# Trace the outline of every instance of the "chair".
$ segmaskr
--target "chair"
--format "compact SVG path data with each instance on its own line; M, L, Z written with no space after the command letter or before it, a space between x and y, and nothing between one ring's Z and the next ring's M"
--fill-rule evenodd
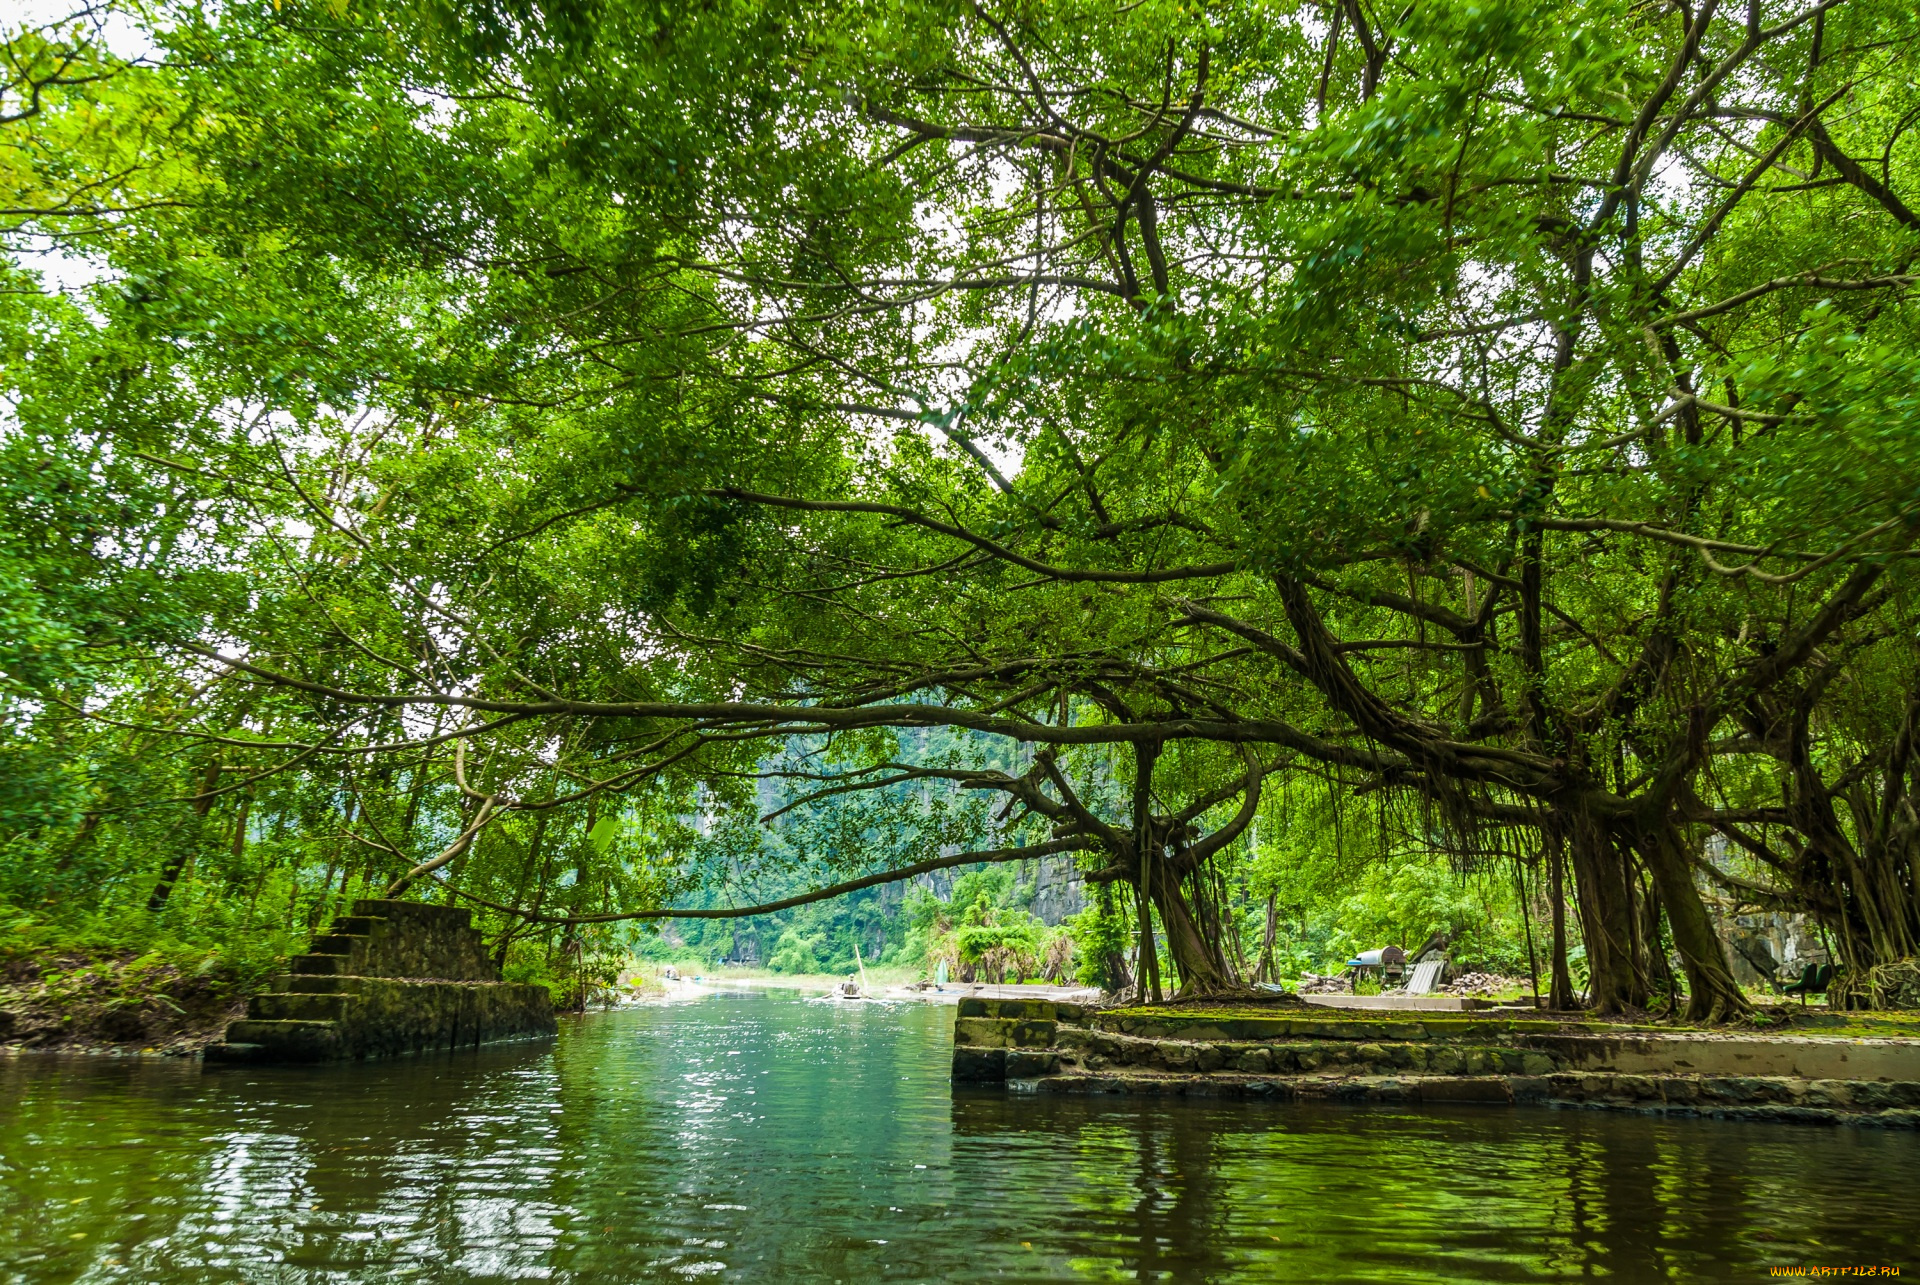
M1808 964L1802 971L1799 980L1781 987L1781 994L1800 994L1804 1006L1808 994L1826 993L1834 977L1834 967L1830 964Z

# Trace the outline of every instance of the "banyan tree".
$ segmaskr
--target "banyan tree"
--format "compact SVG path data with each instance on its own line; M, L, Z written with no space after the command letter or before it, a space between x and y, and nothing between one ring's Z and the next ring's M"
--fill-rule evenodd
M1005 816L916 860L825 854L820 892L1045 847L1128 896L1191 994L1243 980L1216 863L1260 814L1263 785L1297 772L1424 809L1436 847L1507 852L1552 893L1552 998L1574 1001L1567 942L1578 926L1591 1004L1605 1011L1647 1005L1676 954L1695 1018L1743 1011L1706 896L1812 913L1861 976L1916 953L1914 573L1920 505L1913 290L1920 235L1914 12L1889 0L1756 0L1737 8L1618 3L1220 6L915 4L676 12L611 0L594 6L238 4L164 19L165 57L43 87L54 105L124 91L177 152L166 166L104 126L91 205L48 198L9 227L67 242L113 271L87 312L46 305L10 393L26 440L87 467L19 502L99 492L86 520L52 524L38 592L96 605L86 643L122 666L108 682L36 658L36 715L135 729L192 750L189 804L223 808L273 774L344 772L344 839L403 881L453 877L489 827L563 816L585 836L648 790L737 791L795 743L834 744L833 799L885 780L1003 798ZM663 860L570 919L671 915L708 874ZM1021 763L898 758L898 734L933 728L1020 750ZM127 551L165 548L193 565L167 577ZM552 918L531 893L499 913ZM1713 834L1746 864L1707 860Z

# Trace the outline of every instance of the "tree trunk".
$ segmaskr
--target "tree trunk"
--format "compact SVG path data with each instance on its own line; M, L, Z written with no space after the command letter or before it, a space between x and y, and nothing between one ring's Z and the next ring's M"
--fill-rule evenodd
M1254 981L1272 983L1276 981L1275 972L1274 950L1277 934L1277 917L1276 894L1270 892L1266 898L1264 927L1261 950L1256 967Z
M1548 855L1550 864L1552 931L1552 952L1549 1006L1556 1010L1566 1010L1574 1008L1574 993L1570 976L1566 927L1565 850L1562 835L1550 834Z
M1133 984L1124 948L1110 947L1103 951L1099 962L1103 977L1103 988L1108 994L1119 995L1129 990ZM1118 918L1122 933L1120 940L1124 942L1125 919L1123 908L1116 904L1111 883L1104 882L1097 885L1096 902L1098 915L1104 920Z
M230 855L236 866L244 859L248 838L248 825L251 808L252 796L250 791L241 796L238 804L232 841L230 847Z
M1641 915L1641 938L1646 943L1649 963L1648 975L1656 993L1668 995L1670 1001L1669 1012L1677 1011L1678 984L1671 967L1663 933L1663 903L1656 886L1642 888L1639 900Z
M1643 829L1637 845L1654 879L1689 985L1688 1021L1718 1022L1744 1016L1752 1007L1734 980L1710 916L1693 881L1692 869L1681 834L1670 821L1663 820Z
M1210 942L1188 904L1177 878L1168 871L1166 861L1158 862L1151 901L1159 913L1169 954L1179 973L1178 999L1236 991L1244 989L1225 963L1217 941Z
M551 813L542 811L537 819L520 876L509 904L518 905L524 898L527 884L540 858ZM509 922L502 930L495 944L493 958L496 966L504 965L507 953L516 935L515 926ZM590 801L586 829L590 834L594 821L598 799L597 795Z
M149 897L147 912L157 914L164 910L176 885L184 874L201 838L200 829L196 827L191 841L167 860ZM221 760L216 756L206 766L193 807L196 817L203 822L211 810L214 800L211 792L216 788L222 769Z
M1136 890L1139 937L1137 974L1142 1002L1161 1002L1163 995L1153 928L1153 899L1150 892L1157 872L1164 871L1164 854L1155 850L1160 846L1151 819L1151 778L1160 749L1158 742L1138 741L1133 743L1135 758L1135 776L1132 799L1132 846L1137 865L1134 881Z
M150 894L146 909L151 913L157 914L164 910L170 899L171 893L184 872L187 862L192 854L191 848L178 851L163 865L159 878Z
M1529 973L1533 996L1532 1003L1537 1006L1540 1002L1539 969L1529 905L1529 896L1522 863L1517 854L1514 859L1516 886L1528 957Z
M1651 1000L1653 971L1645 931L1645 903L1632 849L1623 852L1620 867L1623 903L1626 907L1630 932L1632 966L1636 974L1644 980L1646 989Z
M1589 1004L1599 1014L1614 1014L1630 1008L1644 1008L1649 998L1644 974L1635 968L1632 947L1633 927L1623 870L1626 860L1607 822L1582 803L1569 805L1568 834L1589 972Z

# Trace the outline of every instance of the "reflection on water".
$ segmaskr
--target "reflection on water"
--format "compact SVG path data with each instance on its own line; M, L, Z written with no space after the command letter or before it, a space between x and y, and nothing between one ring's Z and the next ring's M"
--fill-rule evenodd
M1758 1280L1775 1264L1887 1264L1916 1269L1920 1141L1914 1134L1507 1109L1402 1110L1041 1098L948 1090L950 1009L814 1004L763 994L590 1017L567 1026L557 1044L320 1069L217 1069L160 1060L22 1057L0 1062L0 1282L181 1282L552 1281L1104 1279L1298 1281Z

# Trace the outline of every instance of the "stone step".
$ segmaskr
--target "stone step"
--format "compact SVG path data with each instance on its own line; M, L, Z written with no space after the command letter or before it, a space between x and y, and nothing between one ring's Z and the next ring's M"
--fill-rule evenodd
M954 1024L955 1080L994 1080L1086 1072L1118 1074L1232 1074L1351 1077L1403 1074L1457 1076L1541 1075L1564 1069L1564 1059L1534 1045L1526 1027L1557 1024L1448 1020L1441 1023L1335 1019L1304 1015L1243 1014L1226 1011L1170 1013L1136 1010L1068 1013L1043 1002L968 999L961 1001Z
M1561 1068L1559 1061L1542 1051L1520 1047L1449 1042L1304 1040L1273 1042L1152 1040L1063 1026L1047 1044L1061 1066L1098 1070L1125 1067L1181 1073L1232 1071L1255 1074L1389 1075L1399 1073L1424 1073L1448 1075L1542 1075ZM977 1030L961 1018L955 1029L955 1048L993 1048L996 1034L1009 1037L1000 1046L1023 1051L1039 1045L1019 1039L1020 1030Z
M1849 1032L1843 1037L1543 1021L1494 1015L1382 1020L1250 1011L1246 1008L1081 1010L1075 1006L969 997L961 1001L954 1025L953 1081L1031 1092L1182 1094L1382 1102L1546 1102L1558 1105L1749 1118L1920 1127L1920 1040Z
M338 1024L332 1021L243 1019L229 1024L226 1042L230 1045L249 1044L262 1046L275 1060L326 1060L340 1055L340 1032Z
M1920 1082L1871 1082L1780 1077L1638 1076L1567 1072L1543 1076L1439 1076L1267 1077L1226 1072L1208 1075L1150 1072L1037 1074L1025 1079L1011 1074L1030 1070L1009 1051L1006 1064L1008 1089L1025 1092L1075 1094L1129 1094L1391 1104L1533 1104L1618 1110L1668 1115L1920 1129Z
M1671 1034L1673 1027L1642 1027L1545 1019L1528 1013L1474 1014L1443 1012L1375 1015L1310 1008L1298 1004L1276 1005L1266 1012L1257 1006L1166 1011L1149 1008L1090 1010L1078 1004L1039 1000L966 997L958 1001L957 1018L1084 1026L1093 1030L1142 1038L1192 1040L1201 1042L1319 1040L1366 1042L1524 1042L1532 1037L1598 1034L1610 1037L1641 1030Z
M555 1025L547 992L542 987L503 982L467 909L405 902L362 901L312 940L308 953L292 958L274 990L251 997L245 1018L229 1025L226 1040L208 1051L209 1061L232 1063L296 1062L384 1056L554 1035Z
M382 971L377 945L371 937L363 935L331 933L317 936L311 942L307 954L315 956L335 956L347 961L346 972L363 975Z
M357 997L346 993L284 992L255 995L248 1002L247 1019L281 1021L289 1020L338 1022L346 1018L351 1008L360 1002Z
M290 993L332 994L350 992L359 977L349 974L302 974L296 973L287 975L279 990Z
M1155 1096L1244 1098L1277 1101L1510 1105L1522 1102L1545 1103L1552 1077L1414 1075L1410 1076L1276 1077L1229 1073L1207 1075L1138 1071L1107 1073L1068 1072L1031 1077L1012 1073L1025 1070L1009 1058L1007 1088L1019 1092L1058 1094L1125 1094Z
M1593 1033L1601 1029L1588 1024L1528 1018L1490 1018L1436 1014L1421 1016L1418 1020L1221 1014L1155 1014L1124 1010L1090 1015L1085 1024L1091 1029L1139 1037L1203 1041L1248 1040L1273 1042L1291 1040L1438 1042L1479 1041ZM1617 1027L1606 1030L1609 1035L1625 1034L1635 1028Z
M332 933L315 937L309 948L309 953L316 954L353 955L358 952L363 954L373 943L368 935L356 934Z
M433 923L464 930L471 927L471 912L466 909L443 905L382 899L359 899L353 904L353 914L358 917L385 918L398 922Z

